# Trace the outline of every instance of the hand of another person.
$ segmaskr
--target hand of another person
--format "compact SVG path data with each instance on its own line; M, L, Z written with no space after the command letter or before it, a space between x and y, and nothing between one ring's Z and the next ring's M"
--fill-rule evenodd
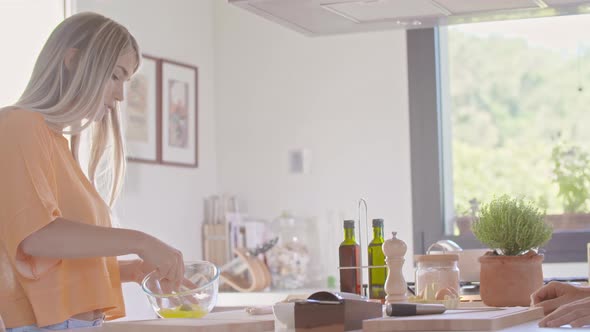
M148 240L144 242L138 256L145 262L143 263L157 271L159 279L168 281L173 285L175 289L179 289L184 279L184 262L182 253L178 250L155 238L148 235Z
M550 282L550 283L542 287L531 295L532 306L539 307L543 307L545 315L549 314L561 306L580 299L590 296L590 289L583 288L568 284L559 282Z
M561 306L556 310L547 316L539 322L539 327L559 327L568 324L575 328L590 325L590 296Z

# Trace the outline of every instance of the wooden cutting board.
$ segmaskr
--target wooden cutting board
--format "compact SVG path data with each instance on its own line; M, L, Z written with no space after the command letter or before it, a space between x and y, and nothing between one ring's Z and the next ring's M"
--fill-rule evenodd
M181 332L253 332L274 331L274 317L272 314L268 315L249 315L243 310L238 311L229 311L210 314L200 319L161 319L137 321L108 322L97 328L78 329L81 332Z
M543 308L511 307L493 311L481 311L449 310L442 314L434 315L425 315L405 317L387 317L368 320L363 322L363 332L405 331L493 331L517 325L543 317Z

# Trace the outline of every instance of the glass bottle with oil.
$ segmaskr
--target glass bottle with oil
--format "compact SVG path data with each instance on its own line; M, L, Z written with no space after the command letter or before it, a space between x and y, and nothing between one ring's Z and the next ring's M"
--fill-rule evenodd
M373 234L373 238L368 247L368 260L369 266L385 266L385 256L382 249L382 246L384 242L383 219L372 219ZM387 268L383 267L384 268L369 268L369 297L372 299L379 299L383 300L385 297L384 285L387 277Z
M340 279L340 290L343 292L361 294L360 247L355 238L355 220L344 220L344 241L340 244L339 249ZM348 267L357 267L350 269L345 269Z

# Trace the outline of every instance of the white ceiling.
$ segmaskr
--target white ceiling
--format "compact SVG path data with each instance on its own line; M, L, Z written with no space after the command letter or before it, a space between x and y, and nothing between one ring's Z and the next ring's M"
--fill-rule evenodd
M449 24L508 19L583 13L590 13L590 0L227 0L231 3L280 24L310 36L392 29L410 29Z

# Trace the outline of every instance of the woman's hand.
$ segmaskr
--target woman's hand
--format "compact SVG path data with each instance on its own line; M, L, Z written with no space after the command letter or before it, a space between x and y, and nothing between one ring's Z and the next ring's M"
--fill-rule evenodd
M178 250L170 246L154 237L146 234L146 236L143 241L141 241L137 254L147 265L157 271L158 278L162 280L169 281L175 289L179 289L184 279L184 262L182 253Z
M532 306L544 308L544 314L547 315L551 313L561 306L584 298L590 295L590 289L578 287L569 284L558 282L550 282L550 283L542 287L531 295Z
M539 327L559 327L568 324L575 328L581 327L586 325L590 325L590 296L561 306L551 314L547 315L544 319L539 322Z
M119 266L121 278L121 282L134 282L140 284L143 280L147 274L155 270L154 266L147 263L140 259L134 259L132 260L119 260Z

